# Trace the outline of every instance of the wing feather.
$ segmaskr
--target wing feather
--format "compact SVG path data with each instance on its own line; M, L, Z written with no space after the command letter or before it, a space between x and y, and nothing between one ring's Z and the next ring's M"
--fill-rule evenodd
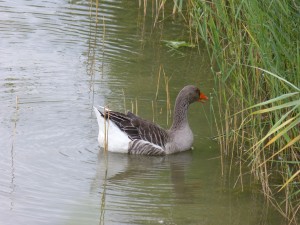
M121 113L112 111L105 110L104 112L100 112L102 117L110 120L116 124L122 131L126 133L131 140L144 140L164 148L168 140L168 136L167 131L155 124L149 121L143 119L137 116L130 112L126 114Z
M129 149L128 153L131 154L139 154L153 156L162 156L166 155L165 151L159 146L155 144L151 143L147 141L141 140L134 140L129 143Z

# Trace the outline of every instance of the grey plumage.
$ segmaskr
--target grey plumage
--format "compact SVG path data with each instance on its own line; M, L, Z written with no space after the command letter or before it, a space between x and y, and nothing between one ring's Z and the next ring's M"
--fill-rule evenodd
M139 154L153 156L161 156L166 155L166 153L161 147L146 141L137 139L132 141L129 144L129 154Z
M143 140L154 144L162 148L164 148L168 140L168 135L167 131L155 124L149 121L143 119L137 116L130 112L124 114L119 112L109 111L105 110L104 113L100 112L101 116L112 121L119 127L121 131L125 132L131 140ZM137 143L135 142L129 145L129 152L131 148L136 149ZM130 151L133 153L133 150Z
M128 153L131 154L156 155L164 155L187 150L191 148L193 141L193 134L188 124L187 113L189 105L194 102L198 101L203 102L208 99L197 87L190 85L183 88L178 95L175 102L173 124L169 130L165 130L159 126L149 121L143 119L130 112L125 114L104 109L104 112L99 111L102 117L111 121L124 133L128 136L129 140L128 147Z

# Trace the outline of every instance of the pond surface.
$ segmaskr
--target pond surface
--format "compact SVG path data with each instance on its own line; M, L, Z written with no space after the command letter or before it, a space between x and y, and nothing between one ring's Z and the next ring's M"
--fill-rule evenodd
M97 142L98 127L92 109L92 105L108 105L113 109L123 111L129 109L150 120L156 121L166 128L170 125L169 111L167 105L166 83L170 94L171 110L178 91L186 84L197 84L205 94L211 93L214 85L210 70L210 63L205 47L172 49L166 46L166 40L188 40L189 31L185 26L182 18L170 16L167 8L164 19L160 17L155 23L155 6L149 0L146 18L143 9L138 7L138 1L100 1L98 9L89 1L44 0L40 1L26 0L0 1L0 101L0 225L81 224L220 224L226 225L241 224L282 224L281 219L275 211L266 205L255 187L250 187L246 180L243 188L233 175L230 179L222 175L218 145L209 138L216 134L213 127L210 104L195 104L190 107L189 120L195 135L194 151L163 157L148 157L106 153L99 148Z

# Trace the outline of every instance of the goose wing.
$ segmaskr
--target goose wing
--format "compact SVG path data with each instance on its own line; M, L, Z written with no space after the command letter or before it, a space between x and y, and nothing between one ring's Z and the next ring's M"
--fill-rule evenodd
M167 131L155 124L149 121L143 119L130 112L124 114L119 112L109 111L105 111L104 113L100 112L103 117L107 118L116 124L122 131L126 133L131 140L143 140L158 146L164 149L166 142L167 144L168 136Z
M166 155L166 153L164 149L162 147L144 140L135 139L129 143L129 154L136 154L156 156L162 156Z

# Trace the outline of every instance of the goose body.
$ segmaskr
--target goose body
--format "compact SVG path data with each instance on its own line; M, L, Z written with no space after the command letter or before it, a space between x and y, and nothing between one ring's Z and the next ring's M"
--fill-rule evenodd
M107 146L108 151L133 154L156 155L165 155L188 150L192 147L193 139L193 134L189 126L187 116L188 106L192 103L198 101L203 102L208 99L205 95L201 93L197 87L190 85L183 88L178 95L175 103L173 123L170 129L166 130L151 122L143 119L130 112L126 114L109 110L103 107L101 111L94 106L94 109L99 127L98 141L100 146L103 147Z

